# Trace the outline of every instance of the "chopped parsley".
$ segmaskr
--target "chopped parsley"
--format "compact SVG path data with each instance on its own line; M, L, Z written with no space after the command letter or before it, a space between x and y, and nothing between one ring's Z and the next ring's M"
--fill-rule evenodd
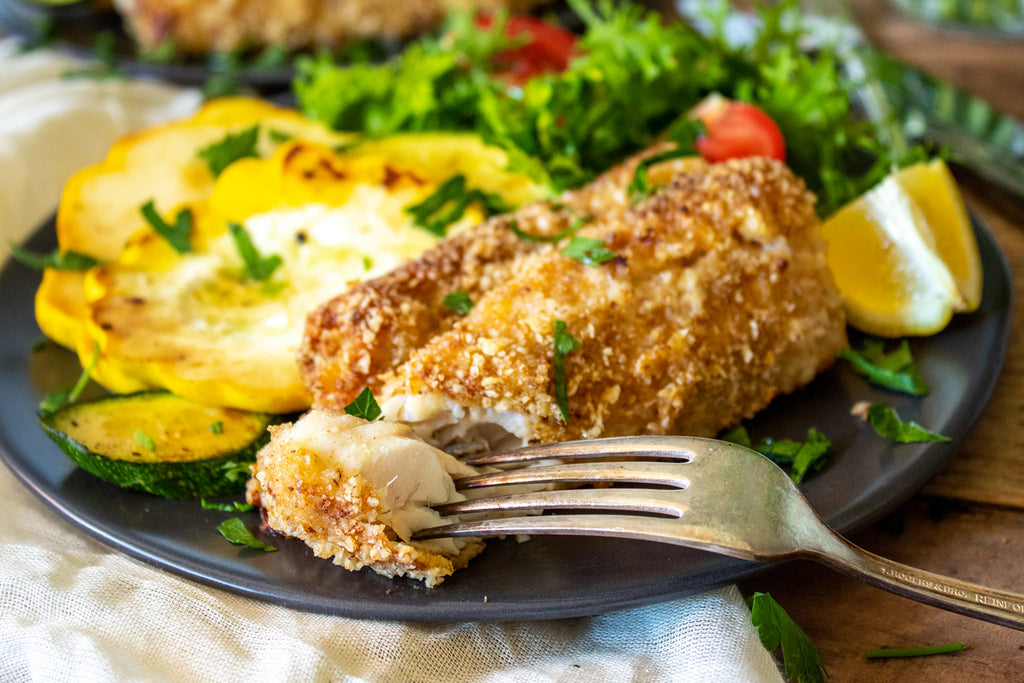
M260 254L254 245L248 232L243 225L230 221L228 228L243 262L243 272L247 278L258 281L267 281L278 267L283 263L282 258L276 254L265 257Z
M222 503L208 502L204 497L200 501L201 505L204 509L215 510L226 512L243 512L250 511L256 507L252 504L240 501L234 501L227 503Z
M627 191L632 202L636 203L652 193L656 188L651 185L648 178L648 170L653 166L662 162L695 155L696 150L694 145L698 136L705 132L705 127L699 119L688 119L684 118L679 124L675 125L668 136L677 142L675 147L649 157L642 160L637 166Z
M556 320L554 324L554 393L559 410L565 424L569 424L570 418L568 399L567 381L564 363L565 356L576 349L581 345L567 330L566 321Z
M259 126L254 126L238 133L229 133L223 138L199 151L197 155L204 160L213 176L218 177L229 165L243 158L258 157L257 146L259 135Z
M241 519L236 517L227 520L221 523L217 528L221 535L233 544L244 545L259 550L270 552L277 551L276 547L269 545L258 539L250 532Z
M382 412L380 407L369 388L365 387L356 398L343 409L345 413L368 421L372 421L376 420L381 416Z
M458 314L463 316L468 314L472 309L474 305L467 292L459 290L445 296L442 302L445 307Z
M914 395L927 395L929 388L914 363L908 341L904 338L895 350L886 353L884 341L869 338L864 341L861 350L848 348L841 351L840 356L851 364L853 370L875 384L892 390Z
M223 434L223 422L219 420L212 422L209 426L209 430L211 433L216 435Z
M598 238L574 236L561 251L563 255L577 260L586 265L597 266L615 258L616 254L605 247L605 241Z
M435 192L419 203L406 207L405 211L412 216L415 225L439 237L444 237L449 226L460 219L472 204L479 203L487 216L508 212L512 209L500 196L477 189L469 189L466 184L466 177L460 173L453 176L440 185Z
M595 219L592 215L583 215L577 217L563 230L553 235L547 236L536 235L523 231L515 220L509 221L508 228L521 240L533 243L556 243L571 235L575 235L581 227Z
M39 414L44 416L53 414L65 406L76 402L88 383L99 356L99 342L94 342L92 355L89 362L83 370L75 384L71 387L54 392L44 397L38 407Z
M813 642L776 601L768 594L755 592L747 601L751 611L751 622L755 626L761 643L769 652L773 652L781 647L786 677L801 683L822 683L828 674L824 668L820 654Z
M148 225L170 245L177 253L187 253L191 251L190 237L193 219L190 209L183 209L177 213L173 225L166 222L156 210L154 200L151 199L140 207L140 212Z
M720 439L750 448L762 454L780 466L789 468L791 477L795 483L801 483L808 473L821 471L827 463L832 450L832 442L821 432L813 427L808 430L806 441L799 441L766 437L754 445L745 427L737 426L720 435Z
M151 437L141 430L136 430L134 435L135 440L148 451L155 452L156 448L156 443Z
M897 443L915 443L924 442L937 443L950 442L950 438L927 429L913 421L903 422L893 408L880 404L873 404L868 409L868 420L876 433Z
M963 650L965 646L963 642L954 642L947 644L909 648L883 648L873 649L866 652L866 657L870 659L891 658L901 658L922 656L926 656L949 653Z
M61 252L57 250L47 253L34 252L12 242L8 242L12 255L16 260L26 266L35 270L43 270L48 268L57 270L78 271L84 271L101 263L96 259L88 255L74 251Z

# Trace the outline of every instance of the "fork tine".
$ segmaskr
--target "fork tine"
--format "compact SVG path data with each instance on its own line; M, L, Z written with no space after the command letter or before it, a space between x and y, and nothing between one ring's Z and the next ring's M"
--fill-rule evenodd
M542 509L548 510L568 509L618 510L667 515L676 518L683 516L688 507L680 502L679 490L586 488L566 490L530 492L497 497L471 499L439 505L433 508L442 516L478 512L503 512L513 510Z
M473 466L518 463L546 459L576 459L630 457L653 457L686 461L696 458L696 450L709 440L696 437L664 436L641 436L637 437L618 437L533 445L506 451L482 454L463 458L463 462Z
M426 529L413 533L413 541L454 536L491 536L525 534L580 535L597 535L665 541L667 535L672 533L679 520L610 514L569 514L550 516L526 516L466 521Z
M455 483L457 490L511 484L531 484L565 482L639 483L686 488L690 481L684 476L679 463L647 462L599 462L595 463L574 463L562 465L541 465L519 469L497 471L458 479Z

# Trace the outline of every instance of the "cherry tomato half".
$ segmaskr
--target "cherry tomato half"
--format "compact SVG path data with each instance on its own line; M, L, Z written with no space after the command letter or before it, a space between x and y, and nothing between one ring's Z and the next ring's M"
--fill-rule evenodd
M522 84L534 76L544 73L560 72L567 68L576 46L576 37L566 30L536 18L521 16L511 16L506 22L506 35L510 37L523 36L528 40L524 45L499 52L493 57L497 70L496 76L513 84ZM488 29L493 25L493 18L489 15L479 15L476 21L479 28Z
M704 123L708 135L698 137L694 147L708 162L716 162L728 159L753 156L764 156L784 161L786 156L785 142L778 126L765 112L753 105L713 96L708 98L694 109L693 114Z

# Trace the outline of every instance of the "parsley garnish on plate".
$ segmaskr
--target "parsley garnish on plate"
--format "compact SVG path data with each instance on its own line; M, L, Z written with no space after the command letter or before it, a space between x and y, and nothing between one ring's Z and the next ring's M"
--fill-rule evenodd
M820 471L825 467L832 450L831 441L820 431L813 427L808 430L806 440L802 442L788 439L776 439L769 437L760 440L757 444L753 443L746 428L740 425L721 434L718 438L755 450L779 465L790 469L790 476L795 483L801 483L808 473Z
M243 270L247 278L258 281L267 281L273 273L283 262L281 257L275 254L265 257L260 254L254 245L248 231L241 224L230 222L228 227L237 249L243 261Z
M34 252L13 242L8 242L12 256L19 262L26 266L35 270L43 270L48 268L57 270L76 271L87 270L99 264L98 260L89 255L74 251L61 252L57 250L47 253Z
M356 398L344 408L344 413L370 421L376 420L381 416L382 412L380 407L369 388L365 387Z
M926 395L930 390L914 363L908 341L904 338L898 347L890 352L886 352L884 342L877 339L866 339L860 350L848 348L841 351L840 356L851 364L853 370L875 384L893 390L913 395Z
M188 209L184 209L178 212L172 225L166 222L155 208L155 201L151 199L139 207L140 212L148 225L170 245L177 253L187 253L192 251L190 240L192 225L192 212Z
M221 503L209 502L204 498L200 498L200 505L205 509L227 512L246 512L254 509L256 506L252 504L240 501L233 501L226 503Z
M556 401L565 424L569 424L570 418L567 388L567 381L564 363L565 356L582 345L567 330L566 321L556 320L554 324L554 379L555 383L554 390Z
M950 438L925 428L913 421L903 422L893 408L880 404L874 404L869 407L867 411L868 420L876 433L897 443L917 443L922 442L939 443L950 442Z
M228 166L242 158L258 157L257 146L259 135L259 126L254 126L238 133L230 133L220 140L200 150L197 154L205 162L214 177L218 177Z
M227 520L218 525L217 529L227 540L234 544L243 545L259 550L270 552L277 551L276 547L267 544L257 538L250 532L241 519L236 517Z
M755 627L762 644L770 653L781 647L786 677L801 683L822 683L827 675L822 662L820 654L813 642L776 601L768 594L755 592L747 601L751 611L751 622Z
M54 392L44 397L38 407L38 412L44 416L53 414L65 406L76 402L88 383L92 372L99 358L99 343L94 341L92 354L88 363L83 370L75 384L71 387Z

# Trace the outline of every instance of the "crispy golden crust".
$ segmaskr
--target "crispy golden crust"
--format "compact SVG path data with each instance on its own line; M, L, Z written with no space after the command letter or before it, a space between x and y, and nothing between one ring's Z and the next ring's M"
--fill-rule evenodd
M831 363L847 340L839 296L827 269L812 195L784 165L761 158L715 164L703 172L677 175L668 186L634 207L627 206L619 186L598 186L607 206L578 235L603 239L616 258L600 266L588 266L560 254L561 245L520 243L506 235L509 218L493 221L456 240L448 240L423 258L334 300L309 319L302 361L305 379L319 406L340 407L366 383L381 396L439 394L454 403L528 415L537 422L531 439L541 441L641 433L712 434L763 409L774 396L798 389ZM571 420L563 425L554 396L553 321L562 319L581 346L565 358ZM458 319L444 310L438 298L458 288L469 290L476 305L470 314ZM491 242L503 245L503 250L480 251L480 262L461 256ZM436 268L447 258L464 268ZM484 254L512 260L493 264Z
M113 0L142 49L153 49L168 40L173 40L177 50L188 53L202 53L272 45L280 45L291 49L318 46L339 46L352 39L371 38L398 39L438 27L449 11L456 9L478 9L493 11L502 8L521 12L539 4L543 0L419 0L415 2L396 2L389 0L224 0Z
M522 209L510 215L496 217L468 231L452 237L410 263L369 283L359 284L315 309L309 316L299 356L300 373L315 398L315 407L341 410L365 387L380 390L380 374L408 360L410 353L441 332L449 330L459 317L442 303L445 296L460 289L468 293L472 301L514 276L520 259L543 245L520 237L509 227L513 225L525 234L546 238L558 235L581 217L622 212L629 206L626 190L640 156L606 173L586 187L565 193L557 202L542 202ZM660 168L693 167L693 161L668 163Z

